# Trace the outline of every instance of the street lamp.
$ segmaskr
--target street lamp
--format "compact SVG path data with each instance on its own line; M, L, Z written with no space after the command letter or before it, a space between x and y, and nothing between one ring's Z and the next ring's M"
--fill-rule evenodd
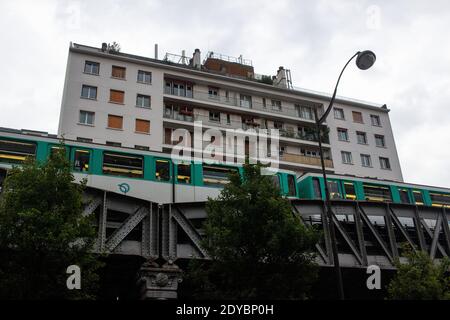
M334 103L339 82L344 71L348 64L356 57L356 64L360 70L367 70L375 63L376 57L374 53L368 49L364 51L359 51L352 56L347 62L343 68L339 76L331 99L328 107L324 113L319 119L316 107L314 110L316 123L316 127L318 135L319 150L321 161L322 170L326 200L327 219L330 233L334 268L335 270L338 289L340 299L344 301L344 294L341 270L340 270L337 246L333 218L334 215L332 211L330 198L325 167L321 138L321 125L326 119Z

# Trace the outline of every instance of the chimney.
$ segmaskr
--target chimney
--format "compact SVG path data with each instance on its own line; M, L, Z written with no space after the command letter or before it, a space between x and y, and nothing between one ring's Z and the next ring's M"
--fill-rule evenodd
M155 44L154 49L154 57L157 61L158 57L158 44Z
M198 68L196 69L201 69L201 54L199 49L195 49L194 53L193 54L193 67Z
M186 64L185 51L186 50L182 50L182 54L181 57L182 55L181 62L182 64Z
M104 53L107 49L107 43L102 43L102 45L101 49Z
M276 79L275 77L274 84L275 86L283 88L287 88L288 87L287 84L286 71L283 66L280 66L277 72Z

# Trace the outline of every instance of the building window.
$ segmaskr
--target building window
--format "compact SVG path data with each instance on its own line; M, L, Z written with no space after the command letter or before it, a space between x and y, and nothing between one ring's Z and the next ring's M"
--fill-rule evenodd
M110 92L110 98L109 102L121 104L125 103L124 102L124 91L115 90L111 89Z
M366 154L361 154L361 163L363 167L371 167L372 165L371 160L371 156Z
M248 108L252 108L252 101L251 96L247 95L240 94L240 106L243 107Z
M81 150L79 149L74 151L74 169L75 171L84 172L88 172L89 170L90 156L90 151L86 150Z
M352 156L351 152L341 151L342 161L345 164L352 164Z
M97 99L97 87L85 85L83 85L82 88L81 97L84 98L89 99L93 99L93 100Z
M164 92L167 94L171 94L173 95L191 98L193 97L193 94L192 85L189 83L177 81L167 80L165 86Z
M208 94L210 99L220 100L219 99L219 88L213 87L209 87L208 90Z
M281 111L282 108L281 101L277 100L271 100L272 110L279 111Z
M147 95L137 94L136 102L136 106L138 107L145 108L150 108L150 104L151 100L150 96Z
M147 84L151 84L152 80L152 73L150 72L139 70L138 69L137 82Z
M385 139L383 135L375 135L375 140L377 148L378 147L386 147L385 143Z
M361 112L352 111L353 121L353 122L362 123L363 123L363 119L362 114Z
M99 75L99 66L100 64L96 62L89 61L85 61L84 73L95 75Z
M334 108L334 115L335 119L344 120L345 120L344 114L344 110L340 108Z
M314 119L312 108L307 106L302 106L296 105L296 109L298 114L298 117L305 119L312 120Z
M385 169L390 170L391 168L389 159L384 157L380 157L379 159L380 161L380 165L381 169Z
M337 128L338 136L338 140L341 141L349 141L348 132L348 130L343 128Z
M147 151L151 150L149 149L151 148L147 146L135 145L134 148L138 150Z
M318 158L320 157L320 152L317 150L315 150L302 148L300 150L300 154L304 156Z
M230 114L227 114L226 121L227 121L227 125L231 125L231 119Z
M126 73L126 68L117 66L112 66L112 72L111 76L114 78L123 79L125 79Z
M283 130L284 124L283 122L275 121L273 122L274 128L274 129Z
M373 126L377 126L381 127L381 123L380 118L378 115L370 115L371 119L371 123Z
M220 112L214 111L209 111L209 120L211 121L220 122Z
M357 142L360 144L367 144L367 136L365 132L361 132L357 131L356 134L357 138Z
M94 117L95 113L93 112L84 111L80 111L79 118L79 123L81 124L90 125L94 125Z
M92 143L93 141L94 140L90 138L78 137L75 139L79 142Z
M118 142L106 141L106 145L108 146L121 147L121 143Z
M123 125L123 117L121 116L112 115L108 115L108 128L115 129L122 129Z
M149 120L137 119L136 120L135 127L135 131L141 133L150 133L150 122Z
M266 98L262 98L263 106L263 108L266 108L267 107L266 102Z

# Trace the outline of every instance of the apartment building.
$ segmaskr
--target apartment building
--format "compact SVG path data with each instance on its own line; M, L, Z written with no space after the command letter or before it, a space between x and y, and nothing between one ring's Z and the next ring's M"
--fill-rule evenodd
M351 174L363 177L370 177L400 181L403 181L401 169L399 161L392 129L389 118L389 110L384 104L381 108L375 107L360 107L353 105L336 104L327 119L332 143L332 155L335 172L339 174Z
M196 49L192 56L167 54L160 60L155 49L155 58L137 56L112 50L105 44L100 48L70 43L58 134L66 139L84 141L122 147L170 153L177 141L172 140L172 131L181 127L193 133L195 122L201 121L204 129L214 128L224 132L228 129L279 129L280 134L279 145L280 167L295 170L300 173L320 170L320 156L315 128L314 108L321 114L330 96L310 91L293 89L290 79L290 71L280 67L275 76L256 75L251 61L209 52L202 62L200 50ZM329 137L322 138L325 161L327 171L401 180L401 172L390 125L387 110L377 105L343 98L337 100L337 105L344 110L344 119L335 119L331 113L324 125L330 126ZM358 144L352 136L356 132L366 132L366 139L378 139L376 143ZM359 153L371 156L371 164L362 166L355 160ZM337 127L348 129L349 139L345 143L338 138ZM352 111L359 112L368 120L361 122L350 122ZM351 164L343 163L341 152L350 152L353 156ZM370 114L379 116L381 126L372 126ZM246 154L252 147L250 138L245 145ZM375 165L378 159L385 167ZM384 146L379 146L381 139L383 135ZM191 147L193 141L184 141Z

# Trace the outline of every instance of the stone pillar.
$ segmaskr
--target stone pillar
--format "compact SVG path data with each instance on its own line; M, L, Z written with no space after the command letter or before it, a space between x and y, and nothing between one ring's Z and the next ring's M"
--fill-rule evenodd
M153 299L160 300L173 299L177 299L177 294L178 284L182 282L182 270L174 264L165 264L161 266L153 262L145 262L139 271L138 284L140 292L140 296L142 300Z

